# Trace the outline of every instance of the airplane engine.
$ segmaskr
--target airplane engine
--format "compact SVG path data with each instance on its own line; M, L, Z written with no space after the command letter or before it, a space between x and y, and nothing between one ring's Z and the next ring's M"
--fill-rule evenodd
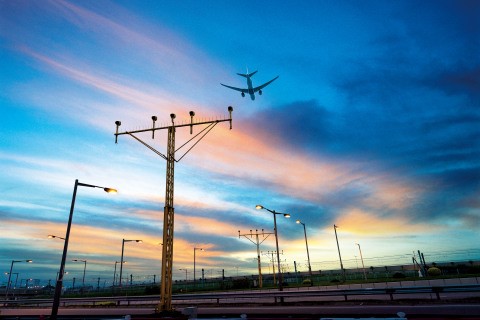
M259 95L262 95L262 90L259 90Z
M245 93L243 92L241 93L242 97L245 97Z

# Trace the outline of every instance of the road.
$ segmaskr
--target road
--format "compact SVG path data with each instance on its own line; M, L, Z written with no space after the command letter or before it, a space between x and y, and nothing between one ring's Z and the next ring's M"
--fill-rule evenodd
M427 319L439 319L455 317L459 318L480 319L480 304L408 305L363 305L359 303L355 305L317 306L277 306L255 307L198 307L197 312L198 317L207 319L218 318L240 318L241 314L246 314L248 319L256 318L277 319L284 317L307 318L316 319L324 317L361 317L365 318L376 317L383 317L396 318L398 312L404 312L408 319L422 318ZM154 314L154 307L144 308L140 307L130 308L63 308L59 310L59 316L86 316L111 317L118 316L117 319L130 314L133 320L138 316ZM49 316L51 308L34 308L32 309L0 309L2 319L33 316ZM182 311L183 307L177 310Z
M461 318L476 319L480 320L479 291L467 292L442 292L439 296L441 300L437 300L434 293L416 293L410 289L404 294L396 294L395 301L391 301L388 294L378 295L374 290L380 287L387 287L387 284L368 284L374 287L362 290L372 291L372 295L358 295L358 288L354 286L348 286L349 292L348 301L344 301L343 295L331 296L333 292L332 288L311 287L305 288L288 288L282 292L285 298L285 305L273 305L274 296L279 294L278 290L258 291L249 291L177 295L173 306L180 311L187 306L197 306L197 317L208 319L231 318L239 319L241 314L246 314L249 319L261 318L266 319L279 319L292 317L309 319L352 317L358 318L381 317L396 318L399 311L406 314L408 319L422 318L427 319ZM111 298L89 298L88 302L82 299L63 299L70 307L61 307L58 314L63 317L82 316L91 317L91 319L110 318L120 319L126 315L132 315L134 320L154 313L154 307L158 301L158 297L146 296L142 297L116 297L130 300L119 300L120 305L107 307L98 306L103 301L111 302ZM42 315L48 317L51 311L51 300L47 299L38 305L46 307L15 308L11 307L3 307L0 311L0 319L14 319L18 317L22 319L37 319ZM478 286L478 278L468 279L469 283L462 285ZM396 288L406 289L405 285L412 285L404 282L396 284ZM216 295L221 297L221 304L217 299ZM98 305L88 307L88 303ZM460 303L456 303L462 299L467 299ZM264 306L258 305L264 301ZM473 301L477 303L467 303Z

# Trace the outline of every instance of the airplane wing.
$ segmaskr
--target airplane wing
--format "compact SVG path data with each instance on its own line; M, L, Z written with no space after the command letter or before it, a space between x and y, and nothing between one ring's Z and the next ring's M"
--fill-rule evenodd
M243 93L248 93L248 89L246 89L238 88L222 84L223 83L219 83L223 86L234 90L239 91Z
M277 77L276 77L273 79L257 87L253 88L253 91L256 92L262 89L271 83L279 77L278 75Z

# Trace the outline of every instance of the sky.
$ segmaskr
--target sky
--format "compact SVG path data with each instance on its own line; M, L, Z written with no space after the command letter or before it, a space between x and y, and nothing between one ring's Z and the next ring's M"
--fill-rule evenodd
M115 262L120 260L122 240L142 239L144 243L126 242L124 275L132 274L136 283L160 276L166 169L165 160L128 135L121 135L115 145L115 121L122 121L121 131L152 128L151 116L158 116L157 126L168 126L173 112L177 124L190 121L189 111L195 111L195 122L228 118L227 106L233 106L233 129L221 122L175 165L175 188L174 279L193 278L194 248L204 248L196 253L196 277L216 277L225 269L225 276L257 274L256 247L245 235L254 232L273 233L273 215L265 210L254 210L257 204L292 217L276 216L279 246L285 271L307 271L306 240L313 270L339 269L334 223L344 266L352 269L359 265L360 248L366 267L410 263L419 249L428 262L480 260L480 109L480 3L476 1L252 1L132 1L0 0L0 248L1 284L5 285L12 260L33 259L31 264L15 262L13 272L19 273L19 279L35 278L43 282L57 277L64 241L46 238L49 233L64 238L75 181L119 190L115 196L87 187L78 187L68 252L65 283L81 277L85 265L72 259L86 260L86 283L100 279L111 285ZM245 88L246 80L235 74L259 70L252 78L255 86L280 76L252 100L219 84ZM150 133L137 134L140 139L165 155L168 132L158 129L153 140ZM263 273L271 272L268 252L275 250L274 236L260 235ZM176 147L190 139L189 127L176 129ZM203 128L194 126L194 135Z

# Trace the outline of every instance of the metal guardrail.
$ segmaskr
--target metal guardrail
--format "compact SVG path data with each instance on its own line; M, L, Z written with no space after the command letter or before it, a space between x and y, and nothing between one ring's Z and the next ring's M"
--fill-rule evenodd
M388 295L393 302L395 296L410 294L434 294L437 300L441 299L440 294L459 293L479 293L480 298L480 285L453 285L450 286L397 287L383 288L348 289L320 290L276 291L277 290L221 293L181 294L171 297L175 304L185 304L189 302L194 304L211 303L218 303L232 301L235 303L252 303L252 301L259 303L269 303L276 302L280 299L286 302L290 301L297 301L302 298L329 297L343 297L347 302L349 297L358 296ZM61 298L61 307L90 306L95 307L149 305L156 305L159 301L159 296L155 295L147 296L127 296L105 297L75 298ZM49 307L52 303L52 299L23 299L19 300L4 300L0 302L3 306L14 307Z
M346 302L349 296L359 296L386 295L390 296L390 300L394 300L394 295L427 293L428 294L435 294L437 300L440 300L440 293L457 293L480 292L480 285L456 285L454 286L435 286L413 287L372 288L358 289L315 290L295 291L286 291L252 292L237 293L207 294L187 294L174 296L174 300L197 300L214 299L220 304L220 300L233 299L237 300L246 299L264 299L269 297L273 298L275 302L279 299L286 301L289 299L296 299L304 297L328 297L343 296Z

